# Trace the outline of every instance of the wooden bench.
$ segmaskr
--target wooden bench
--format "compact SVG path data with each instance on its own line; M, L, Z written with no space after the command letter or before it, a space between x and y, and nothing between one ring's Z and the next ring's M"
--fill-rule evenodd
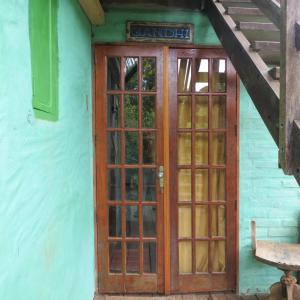
M300 285L296 284L297 280L292 274L291 272L300 271L300 244L296 244L282 243L270 241L256 240L256 222L251 220L252 234L252 245L253 253L256 259L264 263L275 267L283 271L285 273L281 278L280 282L273 284L270 289L271 293L269 297L271 299L275 299L300 300Z

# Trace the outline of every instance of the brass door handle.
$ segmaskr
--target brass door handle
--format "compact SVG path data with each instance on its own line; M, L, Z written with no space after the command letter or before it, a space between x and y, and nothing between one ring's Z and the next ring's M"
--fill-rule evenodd
M164 168L163 166L159 166L159 170L157 176L159 180L160 189L161 188L165 187L164 186Z

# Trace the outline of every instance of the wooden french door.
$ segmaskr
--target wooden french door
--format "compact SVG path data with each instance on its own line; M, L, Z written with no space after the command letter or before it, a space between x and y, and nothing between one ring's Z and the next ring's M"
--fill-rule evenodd
M171 142L170 161L170 183L173 190L170 198L171 206L171 218L173 222L171 226L171 290L179 292L220 291L235 289L236 273L236 215L237 193L237 83L236 74L229 60L222 49L170 49L170 73L177 76L170 76L170 138Z
M96 47L96 99L95 124L97 137L96 148L96 165L97 217L99 286L101 292L115 293L136 292L154 293L162 292L163 276L162 259L163 245L162 200L162 190L157 183L157 173L163 164L162 157L162 49L155 47L128 47Z
M237 118L236 103L236 73L222 49L171 49L163 51L161 46L95 46L95 88L96 194L97 223L96 249L99 292L105 293L132 293L197 292L235 289L236 263L237 140L236 133ZM166 134L170 142L166 146ZM164 194L166 187L170 192ZM170 116L168 120L164 119L166 115Z

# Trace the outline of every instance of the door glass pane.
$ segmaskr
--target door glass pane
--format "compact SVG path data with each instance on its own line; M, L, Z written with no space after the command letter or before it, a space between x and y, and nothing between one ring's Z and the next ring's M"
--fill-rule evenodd
M142 127L145 128L153 128L157 127L155 125L156 120L155 119L155 113L156 105L155 96L152 96L148 95L142 97L143 104L142 109Z
M178 172L178 201L190 201L192 200L191 189L191 170L189 169L180 169Z
M120 69L121 62L120 57L108 57L107 60L107 90L120 90Z
M225 184L225 176L226 174L225 169L212 169L211 172L211 185L212 201L225 201L225 192L226 188Z
M220 165L225 164L226 154L226 140L225 133L213 133L212 136L211 158L211 163L215 165Z
M143 206L143 236L146 237L155 237L156 235L156 206Z
M195 96L195 128L198 129L207 129L208 127L208 97L206 96Z
M156 160L156 141L155 132L143 132L143 163L146 164L154 164Z
M226 230L225 223L225 206L223 205L215 206L217 205L212 205L211 208L211 230L212 236L220 236L224 237L225 235L225 228Z
M109 245L109 272L112 273L121 273L122 271L122 246L121 242L110 242Z
M129 201L138 201L138 180L139 176L138 173L138 169L134 168L135 169L125 169L125 173L126 195L126 200Z
M152 57L153 58L143 58L142 61L142 90L145 91L154 91L156 88L156 58Z
M120 95L110 95L108 96L107 107L107 124L108 128L115 128L120 127L121 123L121 112Z
M195 201L198 202L204 201L208 201L208 170L206 169L196 169L195 174L195 193L196 193L195 197Z
M178 59L178 73L177 84L178 92L186 92L191 91L191 67L192 61L191 59L181 58L182 59Z
M121 169L117 168L116 169L112 169L108 170L108 200L117 201L121 201Z
M191 163L191 133L181 133L179 134L178 135L178 164L181 165L190 165Z
M138 206L126 206L126 236L129 237L138 237L139 235L139 215Z
M191 237L192 230L191 227L191 222L192 218L191 207L186 206L182 206L178 208L178 237L181 238Z
M192 243L188 241L183 241L179 242L179 272L180 274L187 273L192 273Z
M143 201L156 201L156 169L143 169Z
M126 245L126 272L129 273L139 273L139 253L140 255L139 247L139 243L137 242L128 242Z
M209 64L209 60L207 59L196 59L196 72L195 87L195 91L198 92L208 92L208 76Z
M144 272L147 273L156 273L156 243L154 242L144 242Z
M212 91L215 92L225 92L226 90L226 60L224 59L213 59L212 66Z
M211 119L212 124L212 128L226 128L226 96L213 96L212 99L212 121Z
M226 253L225 246L225 241L212 241L211 244L210 255L211 253L212 271L215 272L225 272L226 266L226 261L225 257Z
M122 235L122 217L121 206L110 206L109 209L109 236L112 237L121 237Z
M178 96L178 128L191 128L192 120L191 114L192 108L192 100L191 96Z
M198 165L208 164L208 133L204 133L203 132L199 133L196 133L195 136L195 163Z
M125 121L125 127L128 128L137 128L139 123L138 112L139 111L138 106L138 96L136 95L124 95L124 111L125 117L124 115Z
M138 162L138 132L125 132L125 163L128 164L137 164Z
M120 139L121 135L120 132L108 132L107 138L108 137L107 145L108 147L107 152L108 160L108 164L120 164L121 162L121 143Z
M196 272L208 272L208 242L202 241L197 241L196 244Z
M127 57L125 60L125 78L124 83L125 81L125 90L138 90L138 58L131 57Z
M208 236L208 207L203 205L198 205L196 206L195 217L195 234L197 238L206 237Z

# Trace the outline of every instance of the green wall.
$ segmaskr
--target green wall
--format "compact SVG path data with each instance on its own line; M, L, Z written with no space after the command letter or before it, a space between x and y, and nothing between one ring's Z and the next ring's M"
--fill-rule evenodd
M169 22L190 23L194 24L194 44L203 44L218 45L219 41L213 29L210 25L208 18L203 16L199 17L199 13L197 12L173 11L175 12L148 10L149 11L137 10L133 11L129 9L115 9L106 11L105 26L94 27L93 32L93 40L96 42L123 42L126 40L125 25L126 21L142 21L165 22Z
M282 275L282 272L258 262L252 257L250 221L253 219L257 221L257 237L260 239L273 240L285 242L298 242L300 213L300 190L293 176L285 176L280 168L278 170L278 151L276 146L245 89L244 86L241 86L240 109L240 279L240 291L244 293L266 292L271 284L279 280Z
M240 194L239 198L240 204L239 259L240 267L239 284L238 288L240 293L247 293L266 292L271 284L279 280L280 272L275 269L253 260L251 249L251 240L250 221L254 218L257 222L257 232L258 238L294 242L298 241L298 224L300 212L300 190L293 177L284 176L282 172L278 167L277 148L261 119L243 85L241 85L240 110ZM195 44L215 45L220 43L206 16L197 12L187 12L137 11L113 9L106 12L106 25L93 28L94 42L126 42L125 25L126 20L172 22L184 22L193 23L195 27Z
M94 242L93 219L92 157L91 44L91 26L75 0L60 0L58 14L59 80L59 119L56 123L36 119L32 107L32 89L30 52L28 22L28 0L1 1L0 10L0 173L0 300L92 300L94 291Z

